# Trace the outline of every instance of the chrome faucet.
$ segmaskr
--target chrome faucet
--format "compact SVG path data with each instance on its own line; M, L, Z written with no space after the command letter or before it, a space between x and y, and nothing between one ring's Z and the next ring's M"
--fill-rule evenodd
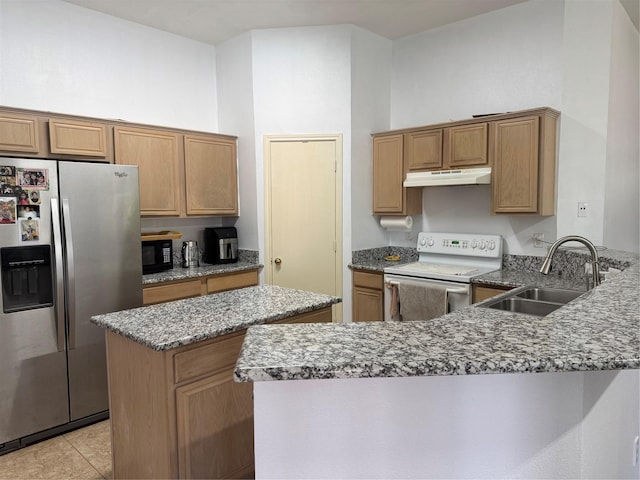
M601 281L599 267L599 259L597 251L592 242L581 236L570 235L561 238L552 244L544 261L539 271L543 274L548 274L551 267L552 258L559 246L570 241L576 241L585 245L591 253L592 261L592 265L593 287L600 285Z

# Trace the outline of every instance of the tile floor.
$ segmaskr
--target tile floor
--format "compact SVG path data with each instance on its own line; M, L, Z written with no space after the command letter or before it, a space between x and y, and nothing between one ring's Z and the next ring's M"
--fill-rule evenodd
M110 434L110 428L109 419L38 443L16 451L0 456L0 479L19 479L23 480L46 479L84 479L99 480L112 478Z

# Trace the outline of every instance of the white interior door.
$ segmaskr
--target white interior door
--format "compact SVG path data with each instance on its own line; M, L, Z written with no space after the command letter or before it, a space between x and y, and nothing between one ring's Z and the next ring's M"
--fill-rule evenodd
M265 168L266 190L266 280L270 284L333 295L341 296L341 179L339 174L341 161L341 137L320 137L312 136L301 138L268 137L265 143L266 163ZM334 320L341 321L341 309L334 308Z

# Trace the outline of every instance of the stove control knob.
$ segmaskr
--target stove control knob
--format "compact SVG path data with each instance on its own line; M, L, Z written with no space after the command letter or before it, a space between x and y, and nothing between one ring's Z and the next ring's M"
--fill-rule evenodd
M485 241L481 241L479 245L479 249L481 250L485 250L487 246L487 243Z
M419 242L421 246L425 246L427 242L425 238L423 237L421 237L419 241Z
M429 238L427 242L428 246L430 247L434 246L435 243L433 239L431 238Z
M488 247L489 250L494 250L496 246L495 244L495 240L494 242L493 240L489 242Z
M474 239L471 243L471 245L472 249L473 249L477 248L478 244L476 240Z

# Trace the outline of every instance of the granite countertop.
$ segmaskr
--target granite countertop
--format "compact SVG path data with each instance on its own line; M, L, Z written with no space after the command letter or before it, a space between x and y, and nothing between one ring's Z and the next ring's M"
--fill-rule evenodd
M150 285L160 283L201 277L210 275L232 273L261 268L263 265L252 262L239 261L235 263L219 264L215 265L203 263L198 267L185 268L175 265L173 269L158 273L143 275L142 280L143 285Z
M163 351L209 339L244 329L250 326L274 321L323 308L341 302L341 298L277 286L265 285L233 290L209 295L131 309L91 317L92 322L106 329L119 334L157 351Z
M607 251L602 264L624 265L627 269L545 317L536 317L487 308L473 305L430 321L399 322L366 322L323 326L311 324L254 326L248 330L234 373L235 381L247 381L416 376L630 369L640 369L640 314L639 310L640 272L638 265L638 255ZM486 284L508 284L515 279L503 271L490 274ZM518 285L538 278L534 272L521 276ZM550 281L553 276L540 276Z

